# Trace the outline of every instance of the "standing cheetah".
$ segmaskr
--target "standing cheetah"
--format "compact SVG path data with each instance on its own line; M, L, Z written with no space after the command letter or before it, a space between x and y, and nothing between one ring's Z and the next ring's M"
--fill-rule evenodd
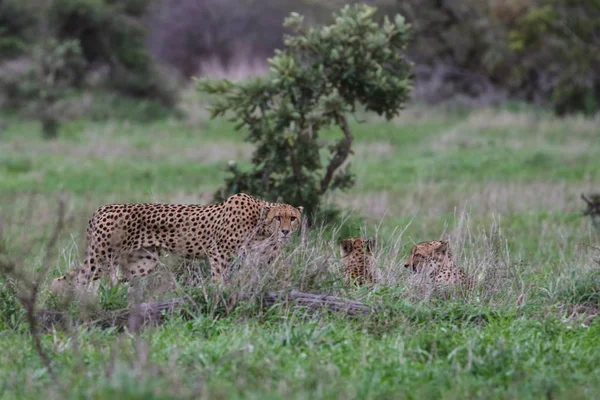
M287 204L266 202L241 192L220 203L212 205L130 204L115 204L102 206L94 213L89 222L87 232L87 246L83 267L53 281L51 291L58 292L64 290L64 285L76 283L82 286L99 279L105 271L115 265L120 266L127 280L137 276L146 276L157 266L160 250L189 258L207 257L210 263L212 280L220 280L235 256L239 255L248 248L260 247L269 257L269 263L275 259L284 243L299 227L303 207L294 207Z

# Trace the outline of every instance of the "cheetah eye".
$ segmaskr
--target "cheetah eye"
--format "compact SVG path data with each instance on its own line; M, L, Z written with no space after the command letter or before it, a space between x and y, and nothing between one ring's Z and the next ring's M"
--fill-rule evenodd
M296 220L297 218L293 216L289 219L292 221L292 222Z
M280 222L281 218L280 216L276 216L275 218L278 222L279 220Z

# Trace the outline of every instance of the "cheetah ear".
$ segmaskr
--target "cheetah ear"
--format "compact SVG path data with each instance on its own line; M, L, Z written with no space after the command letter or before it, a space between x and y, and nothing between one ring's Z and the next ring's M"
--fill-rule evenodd
M304 208L303 206L299 206L297 207L296 207L299 212L302 213L304 209Z
M375 248L376 244L376 238L371 238L366 241L366 249L368 252L372 252Z
M352 241L349 239L344 239L340 241L340 245L343 251L343 252L347 253L351 252L353 247L352 245Z
M440 249L440 251L445 253L446 252L449 250L449 242L447 239L445 240L440 241L439 251Z

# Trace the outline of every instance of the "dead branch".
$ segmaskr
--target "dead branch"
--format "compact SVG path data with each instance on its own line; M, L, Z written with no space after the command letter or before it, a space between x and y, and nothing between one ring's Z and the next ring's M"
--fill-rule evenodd
M155 303L142 303L134 307L132 312L128 315L128 313L123 313L123 321L126 319L130 330L137 331L142 327L150 325L159 325L163 320L163 315L167 312L171 311L184 304L184 300L181 298L176 298L171 300Z
M184 304L184 298L175 298L166 301L142 303L135 305L130 308L111 312L103 312L96 315L94 319L88 322L91 325L102 327L122 327L127 326L131 331L136 332L142 327L160 325L163 321L163 317L166 312L172 311ZM46 329L50 329L55 326L66 326L70 318L68 312L49 310L43 310L37 313L37 318Z
M582 193L581 194L581 198L587 203L589 207L593 207L594 205L594 203L590 200Z
M350 300L334 296L305 293L293 290L289 292L269 292L263 299L263 306L268 307L281 302L290 302L295 303L295 308L302 308L323 309L331 311L344 313L351 316L360 315L365 315L373 311L370 307L358 301Z
M288 292L269 292L262 299L261 305L266 308L278 304L293 303L293 307L297 309L306 309L323 310L342 313L351 316L366 315L373 311L371 307L361 302L328 295L305 293L293 290ZM108 312L98 317L90 324L103 327L126 326L132 331L136 331L143 327L160 325L163 321L163 316L167 313L175 310L186 303L182 297L164 301L141 303L130 308L114 312ZM68 317L68 313L48 310L43 310L37 314L37 318L43 326L49 329L54 326L66 324Z
M344 134L344 139L338 143L335 154L333 156L327 168L326 173L321 182L321 193L325 193L329 187L335 172L347 159L350 153L353 140L353 137L349 128L347 120L345 116L339 116L337 122Z
M42 261L43 265L37 279L30 279L25 272L25 267L17 266L15 262L5 260L0 263L0 271L7 276L13 278L18 282L25 287L17 291L16 296L24 309L33 345L45 366L53 381L60 389L64 391L53 368L51 359L43 347L39 334L39 328L36 308L39 295L41 278L45 277L50 265L50 260L55 249L59 237L64 225L65 211L65 201L61 198L58 203L57 222L46 245L45 254Z
M37 301L39 293L41 279L35 279L29 292L29 295L25 294L19 296L21 302L25 308L30 332L37 352L44 363L53 380L57 386L61 386L57 376L54 371L51 360L41 344L41 340L39 336L37 315L36 310ZM60 234L63 228L65 213L65 201L60 198L58 206L57 221L51 236L46 247L46 251L43 260L43 264L38 278L45 277L49 268L51 256L55 248Z

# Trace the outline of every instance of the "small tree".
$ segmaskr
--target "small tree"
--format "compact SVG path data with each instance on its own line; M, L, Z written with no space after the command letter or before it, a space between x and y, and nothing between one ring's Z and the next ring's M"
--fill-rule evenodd
M14 94L20 101L29 103L30 110L41 123L43 138L52 139L57 137L59 124L63 117L67 99L73 92L75 82L77 77L85 67L85 61L82 56L78 40L59 41L52 37L49 37L32 46L30 56L32 62L25 68L12 75L0 77L0 88Z
M283 50L277 51L270 61L270 72L267 76L240 83L223 80L203 79L199 81L199 90L217 97L211 108L212 119L230 112L237 129L247 129L247 140L257 145L250 170L242 171L235 162L230 162L228 169L231 174L214 196L220 201L235 192L244 191L271 201L284 201L291 204L303 205L311 216L318 210L323 195L329 190L350 188L355 179L344 164L351 153L353 138L347 119L348 114L355 111L359 104L367 110L390 119L402 109L409 95L411 84L409 75L411 65L404 56L408 33L408 27L403 17L397 14L393 23L387 17L381 26L373 19L377 9L364 5L345 6L335 15L333 24L316 28L305 28L302 16L292 13L285 21L284 26L293 30L297 35L285 37ZM320 150L327 145L320 139L319 132L332 126L338 127L342 135L336 142L328 146L329 155Z

